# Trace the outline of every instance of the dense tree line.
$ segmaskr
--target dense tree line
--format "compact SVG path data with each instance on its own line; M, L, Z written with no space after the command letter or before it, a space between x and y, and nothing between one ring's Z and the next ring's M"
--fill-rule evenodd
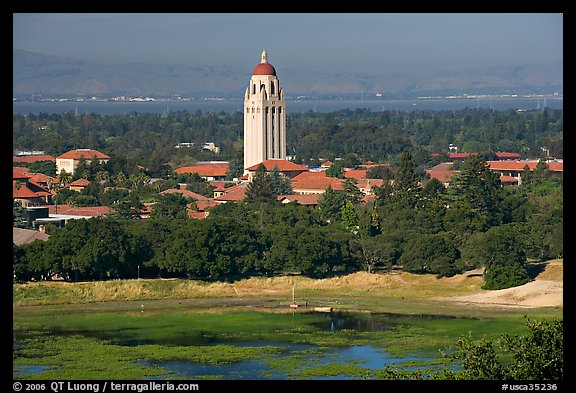
M464 163L449 187L445 188L436 180L419 178L410 151L405 150L398 165L391 167L394 182L385 182L372 202L365 204L358 199L361 194L352 181L342 190L327 189L315 209L293 203L283 205L278 202L272 186L275 176L260 171L250 188L247 202L229 203L213 207L205 220L189 219L186 214L187 200L179 194L160 195L149 220L134 221L119 208L110 217L71 221L63 228L50 230L50 240L14 247L13 261L16 280L47 279L55 272L70 280L83 280L165 276L223 279L261 274L301 273L312 277L364 270L400 268L410 272L449 276L462 271L479 267L485 267L486 288L495 289L522 284L530 280L527 261L542 261L563 256L563 184L542 165L526 177L522 185L517 187L501 187L497 175L490 171L481 155L472 155Z
M451 142L465 152L488 151L508 151L520 153L524 157L538 158L543 147L556 157L563 157L563 110L547 109L521 112L513 110L497 111L486 109L468 109L448 111L417 110L408 112L391 110L372 112L366 109L344 110L327 113L287 113L287 153L296 157L297 162L308 164L318 162L319 158L332 160L336 157L344 158L345 165L352 167L363 161L398 163L402 152L411 149L415 166L419 167L432 164L430 154L445 152ZM82 114L77 116L73 113L13 115L13 148L27 150L41 150L56 156L75 148L89 148L99 150L114 158L117 163L111 176L122 170L127 175L137 172L137 166L143 166L150 177L164 177L170 169L169 162L174 166L187 165L200 160L222 159L230 161L234 173L241 169L243 128L243 116L242 112L224 113L179 111L165 114L141 113L117 115ZM212 140L222 150L219 155L201 149L201 145ZM193 142L195 147L175 149L178 142Z

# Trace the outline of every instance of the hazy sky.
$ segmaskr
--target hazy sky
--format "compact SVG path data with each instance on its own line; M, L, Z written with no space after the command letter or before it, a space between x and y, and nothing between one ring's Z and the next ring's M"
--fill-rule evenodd
M72 57L108 64L131 62L192 65L234 65L251 69L259 62L262 50L266 48L270 62L281 76L282 69L323 70L334 72L374 73L401 72L427 73L443 69L449 70L511 64L535 64L563 60L563 14L559 13L410 13L406 14L366 13L114 13L14 13L13 18L13 48L53 55Z

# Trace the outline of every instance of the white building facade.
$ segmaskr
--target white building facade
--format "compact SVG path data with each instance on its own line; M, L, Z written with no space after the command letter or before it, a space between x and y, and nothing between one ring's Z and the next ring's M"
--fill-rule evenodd
M275 68L268 62L266 51L263 51L261 61L254 69L249 85L245 92L244 109L244 169L263 162L269 159L286 159L286 118L284 92L279 83Z

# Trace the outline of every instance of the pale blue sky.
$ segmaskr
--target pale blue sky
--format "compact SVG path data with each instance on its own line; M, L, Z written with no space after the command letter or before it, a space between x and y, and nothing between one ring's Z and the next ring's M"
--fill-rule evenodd
M13 48L53 55L72 57L108 64L132 62L191 65L220 65L241 66L251 70L260 60L261 50L267 49L269 61L278 69L321 70L372 74L394 72L429 73L439 70L452 70L514 64L523 65L563 60L563 13L411 13L403 14L389 13L164 13L14 13L13 18Z

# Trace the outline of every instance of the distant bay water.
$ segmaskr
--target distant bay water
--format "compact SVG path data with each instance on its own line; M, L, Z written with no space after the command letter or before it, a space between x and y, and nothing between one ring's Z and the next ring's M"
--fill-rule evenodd
M286 102L286 111L295 113L312 111L317 112L332 112L344 109L368 109L373 112L388 110L410 111L417 110L454 110L487 108L500 111L512 109L517 110L535 110L547 107L553 109L563 109L563 97L491 97L489 98L445 98L398 100L295 100ZM157 113L162 114L185 110L193 113L197 111L208 112L242 112L243 100L205 100L183 101L145 101L40 101L36 102L26 101L13 101L13 114L37 114L41 113L58 114L65 112L72 112L78 114L88 114L93 113L103 115L138 113Z

